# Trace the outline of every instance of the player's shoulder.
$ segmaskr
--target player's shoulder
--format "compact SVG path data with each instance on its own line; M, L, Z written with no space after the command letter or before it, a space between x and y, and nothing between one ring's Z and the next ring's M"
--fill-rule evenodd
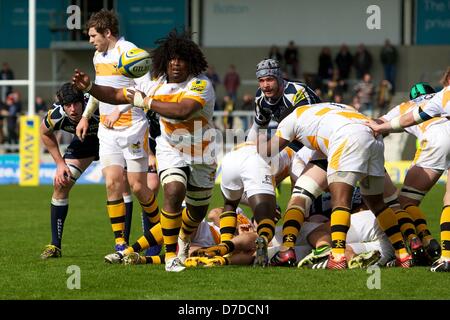
M50 116L51 114L52 119L61 119L65 117L66 115L64 111L64 110L63 106L55 103L51 109L49 111Z
M122 38L119 38L116 44L116 47L120 52L124 52L134 48L137 48L137 46L133 43L127 40L124 37L120 37Z
M53 128L55 130L59 130L61 126L61 124L64 120L66 117L66 115L62 106L58 104L55 103L51 109L49 110L47 115L44 119L44 121L45 125L49 128Z
M291 93L295 94L296 92L300 90L305 91L307 87L308 86L304 83L299 81L290 80L286 79L284 81L284 92L287 93Z

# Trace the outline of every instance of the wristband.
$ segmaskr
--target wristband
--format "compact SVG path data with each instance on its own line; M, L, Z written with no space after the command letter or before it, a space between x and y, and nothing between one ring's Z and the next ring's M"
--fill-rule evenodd
M145 105L148 109L149 110L151 110L151 106L153 99L152 97L147 97L144 99Z
M88 87L82 91L85 93L89 92L92 88L93 84L92 81L90 81Z

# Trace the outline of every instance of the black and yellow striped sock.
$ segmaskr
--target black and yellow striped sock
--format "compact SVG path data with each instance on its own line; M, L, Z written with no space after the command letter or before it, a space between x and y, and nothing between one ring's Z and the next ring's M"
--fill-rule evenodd
M293 248L294 246L301 227L304 221L304 213L302 208L298 206L290 206L286 211L284 217L283 227L282 231L283 237L283 247Z
M271 219L265 218L258 222L257 233L259 237L264 237L266 240L267 245L272 239L275 232L275 222Z
M397 257L402 258L408 254L400 229L394 211L390 207L386 207L380 211L375 213L378 223L381 229L385 232L394 248Z
M165 262L165 257L161 255L162 256L141 256L140 258L142 263L145 264L164 264Z
M237 223L237 215L235 211L224 211L220 216L220 236L221 242L227 241L231 240L234 236L236 231Z
M149 199L149 200L144 203L140 202L141 208L142 206L142 211L143 217L147 218L150 224L150 228L156 225L160 221L160 217L158 205L158 202L154 194L152 194Z
M350 209L343 207L337 207L333 209L331 215L330 226L331 230L332 248L332 252L333 256L340 255L344 255L346 246L346 238L347 234L350 224Z
M413 220L411 218L407 211L403 210L396 210L395 213L400 230L404 238L408 240L408 241L415 237L416 237L416 231Z
M442 211L441 216L440 222L441 236L441 249L442 251L441 256L446 259L450 259L450 206L445 206Z
M111 201L107 201L107 210L112 228L115 238L115 243L120 244L125 242L124 234L125 226L125 218L126 210L123 198Z
M217 245L209 247L210 251L214 251L214 255L217 256L223 256L229 253L234 251L235 247L234 243L230 240L227 240Z
M433 238L428 228L426 220L425 215L421 209L417 206L413 205L408 205L403 209L408 212L412 219L413 219L417 234L425 245L429 245L428 244Z
M182 219L182 212L169 213L162 209L161 212L160 221L165 248L165 259L168 260L172 258L176 257L176 254L178 238L181 227Z
M227 257L220 256L216 256L212 258L208 258L207 266L208 265L213 265L217 266L218 265L222 266L225 265L229 265L230 263L230 259Z
M149 247L158 245L163 243L163 238L161 225L162 224L158 223L150 230L145 232L144 235L139 238L134 244L130 246L126 249L124 254L127 255L133 252L139 252L143 250L148 249Z
M199 213L194 211L194 212L189 211L187 208L183 208L182 215L182 223L180 233L180 238L183 239L189 239L191 234L196 230L203 219L204 217L203 215L199 215Z

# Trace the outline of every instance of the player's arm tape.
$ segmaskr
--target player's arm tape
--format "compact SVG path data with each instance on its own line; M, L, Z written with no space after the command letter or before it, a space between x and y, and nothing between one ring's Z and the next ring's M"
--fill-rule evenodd
M421 123L428 120L432 118L432 117L425 112L419 107L412 111L413 113L413 117L416 123Z
M390 120L389 122L393 132L399 132L403 131L403 127L401 126L400 121L401 115Z
M91 89L93 85L93 83L94 82L90 81L87 87L83 90L81 90L85 93L88 93Z
M84 111L82 116L88 119L90 119L99 106L99 102L96 98L91 95L86 105L86 107Z
M153 99L152 97L144 97L140 92L136 91L135 92L133 102L133 104L134 106L139 108L146 109L150 110ZM127 89L125 88L124 87L123 92L124 95L127 99Z

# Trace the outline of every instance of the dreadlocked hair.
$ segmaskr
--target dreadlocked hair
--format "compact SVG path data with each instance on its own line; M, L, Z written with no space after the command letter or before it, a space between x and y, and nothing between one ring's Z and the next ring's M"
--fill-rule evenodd
M173 29L165 38L161 38L155 41L157 48L153 49L151 53L152 65L152 71L151 73L152 77L156 78L166 74L169 61L176 57L185 61L188 66L188 70L190 75L196 76L205 71L208 65L205 56L196 43L191 40L190 34L186 32L178 33L176 29Z

